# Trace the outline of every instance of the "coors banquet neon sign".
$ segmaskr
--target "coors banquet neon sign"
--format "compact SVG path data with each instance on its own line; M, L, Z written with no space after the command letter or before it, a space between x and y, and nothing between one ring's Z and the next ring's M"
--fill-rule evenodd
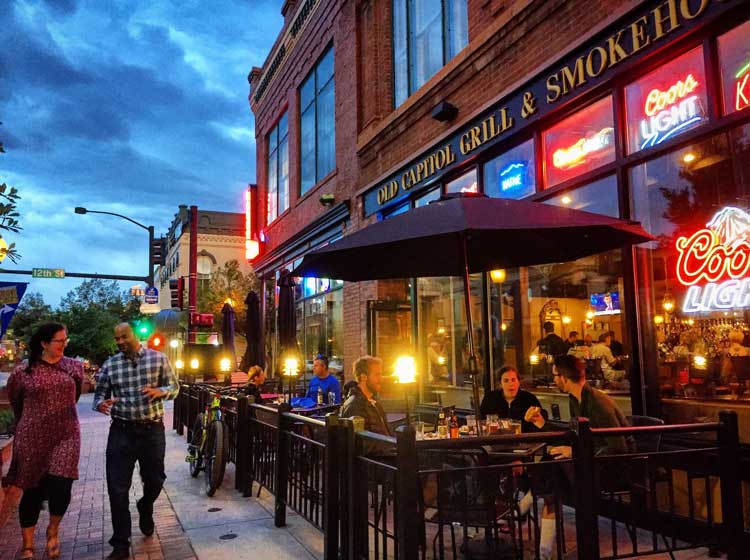
M688 288L683 304L683 311L687 313L717 311L750 307L750 214L743 210L735 207L725 207L714 215L705 227L688 236L680 236L676 242L676 248L679 253L676 272L678 281Z

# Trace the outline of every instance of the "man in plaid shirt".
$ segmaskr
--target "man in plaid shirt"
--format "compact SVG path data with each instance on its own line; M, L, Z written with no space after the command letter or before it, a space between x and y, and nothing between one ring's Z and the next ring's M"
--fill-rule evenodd
M165 436L163 421L163 401L176 398L179 390L178 382L166 356L160 352L142 347L128 322L115 326L115 340L120 352L108 359L102 367L95 394L93 409L112 417L106 453L107 483L112 515L113 535L109 542L114 551L106 558L116 560L129 558L131 523L129 507L129 494L135 462L139 462L139 469L143 483L144 496L137 502L140 530L146 537L154 533L153 504L160 493L166 476L164 472Z

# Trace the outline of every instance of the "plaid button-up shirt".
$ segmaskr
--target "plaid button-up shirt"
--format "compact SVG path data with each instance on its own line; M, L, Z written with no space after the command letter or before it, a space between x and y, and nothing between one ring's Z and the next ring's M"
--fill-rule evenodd
M160 419L164 416L163 400L175 399L179 391L179 384L166 355L157 351L141 347L134 362L121 352L109 358L101 368L93 403L94 410L98 410L99 405L105 400L111 398L117 399L111 410L111 416L116 419L131 421L151 421ZM163 399L154 399L151 403L141 390L147 386L158 388L167 394Z

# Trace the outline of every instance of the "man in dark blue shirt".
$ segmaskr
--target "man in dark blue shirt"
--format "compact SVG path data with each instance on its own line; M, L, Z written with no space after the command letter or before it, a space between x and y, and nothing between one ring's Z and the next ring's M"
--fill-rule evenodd
M314 399L317 403L317 397L319 389L322 393L324 403L331 404L341 404L341 386L339 380L329 372L329 362L327 357L323 355L319 355L313 362L313 372L315 376L310 382L306 397ZM333 393L333 402L330 402L329 394Z

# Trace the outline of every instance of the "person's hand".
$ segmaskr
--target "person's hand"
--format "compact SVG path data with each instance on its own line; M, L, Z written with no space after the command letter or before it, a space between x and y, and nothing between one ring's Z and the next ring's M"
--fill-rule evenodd
M148 402L152 402L156 399L162 398L166 396L166 393L155 387L145 386L141 389L142 394L146 395Z
M572 447L568 446L553 446L548 449L549 454L556 460L568 459L572 457Z
M111 411L112 406L118 401L114 398L109 399L105 400L98 405L97 409L101 414L109 415Z
M532 406L527 409L524 418L525 421L533 424L540 429L545 424L545 420L541 412L541 408L536 406Z

